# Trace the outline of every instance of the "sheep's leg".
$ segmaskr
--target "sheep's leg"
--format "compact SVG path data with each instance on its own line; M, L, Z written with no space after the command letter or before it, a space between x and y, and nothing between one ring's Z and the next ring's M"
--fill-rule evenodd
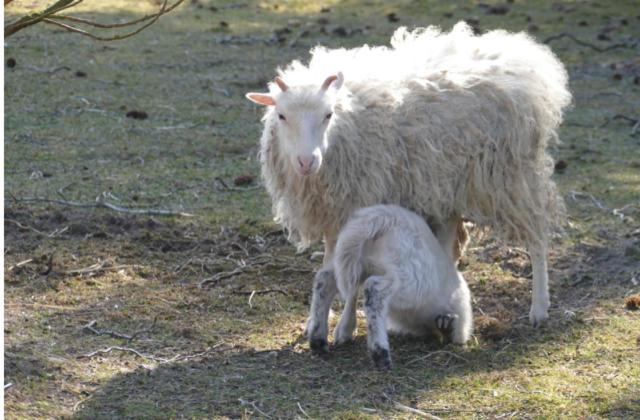
M456 215L451 217L438 226L436 230L436 235L440 244L445 251L456 265L463 253L469 239L462 217Z
M323 268L320 272L324 271L323 276L331 276L331 280L328 277L326 281L332 281L335 286L335 278L334 271L328 268L332 266L332 260L334 252L337 239L336 235L325 235L324 239L325 245L325 250L323 258ZM314 278L314 283L312 295L312 303L311 314L308 321L306 326L303 332L303 336L310 337L310 331L309 327L314 314L313 309L313 298L316 294L315 290L316 286L316 281ZM319 271L316 275L316 279L320 273ZM331 304L329 302L329 307Z
M343 312L339 321L334 331L334 345L339 345L347 342L352 339L357 323L356 311L357 303L357 289L353 294L347 298Z
M528 247L531 260L533 275L533 280L532 303L529 316L531 324L535 327L539 326L544 320L548 318L548 310L550 303L548 285L548 275L547 260L548 250L545 243L539 243Z
M337 293L337 288L333 269L325 269L319 271L315 276L314 281L310 315L306 330L309 338L310 348L315 353L322 354L329 351L327 339L328 329L328 318L331 305Z
M391 368L391 362L386 324L388 312L389 301L391 297L393 280L389 277L373 276L365 280L364 293L365 300L364 304L367 321L367 327L368 331L367 344L369 352L376 368L383 370L387 370Z
M446 313L448 314L443 314L436 316L435 320L436 326L440 332L446 337L450 338L455 328L455 324L457 321L458 316L456 314L452 314Z

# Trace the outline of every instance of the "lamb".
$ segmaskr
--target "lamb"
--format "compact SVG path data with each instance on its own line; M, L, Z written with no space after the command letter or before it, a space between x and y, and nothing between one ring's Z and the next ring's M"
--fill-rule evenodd
M564 109L571 103L565 68L548 47L537 43L525 34L496 30L477 37L463 21L446 34L435 27L414 30L398 29L391 39L391 47L363 47L352 49L313 48L308 66L294 60L269 86L269 94L247 93L249 100L267 107L260 149L261 169L267 191L271 196L275 218L289 233L291 240L303 248L324 238L326 263L332 257L338 232L356 209L376 204L397 204L414 212L429 222L443 248L453 256L463 216L480 226L491 227L500 238L527 247L532 261L533 287L530 322L535 326L548 317L549 302L547 260L550 233L561 227L565 208L551 177L554 168L546 147L555 140Z
M472 315L469 289L461 274L456 270L454 263L442 248L424 220L416 214L396 205L377 205L357 210L339 233L333 260L319 271L315 279L308 329L311 349L318 354L328 351L327 336L327 319L330 307L338 290L345 303L345 308L334 333L334 344L338 345L352 339L356 324L356 305L359 288L364 290L368 335L368 349L376 367L385 370L391 367L387 327L397 332L419 335L437 329L449 336L454 343L463 344L469 339L472 329ZM337 283L331 280L334 272Z

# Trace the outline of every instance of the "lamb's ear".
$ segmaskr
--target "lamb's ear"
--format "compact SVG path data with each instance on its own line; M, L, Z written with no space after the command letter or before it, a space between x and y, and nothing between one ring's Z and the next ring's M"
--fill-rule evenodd
M337 74L329 76L323 83L321 87L321 91L325 91L331 86L337 90L342 86L344 79L342 72L338 72Z
M260 105L271 106L275 105L276 103L273 97L267 94L259 93L247 93L245 96L246 98L255 103Z

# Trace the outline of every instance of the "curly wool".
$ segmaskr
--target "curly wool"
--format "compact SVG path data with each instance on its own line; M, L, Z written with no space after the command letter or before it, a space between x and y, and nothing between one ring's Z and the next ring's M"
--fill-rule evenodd
M319 240L327 233L337 234L354 210L376 204L396 204L414 211L431 222L440 223L455 215L462 215L478 224L491 227L503 238L522 244L547 241L549 232L561 225L564 207L551 178L554 166L546 150L549 142L555 140L563 111L571 103L566 70L548 47L537 43L524 33L513 34L499 29L476 37L465 23L458 23L451 32L444 33L433 27L408 32L404 27L397 30L391 40L392 47L370 47L330 50L320 47L313 49L308 67L296 61L279 73L300 101L308 101L320 81L333 72L342 71L346 80L336 96L333 120L326 133L329 145L318 174L305 177L298 176L286 158L276 133L277 114L269 108L263 119L265 125L261 143L261 165L266 187L272 198L275 219L288 230L291 239L303 248Z

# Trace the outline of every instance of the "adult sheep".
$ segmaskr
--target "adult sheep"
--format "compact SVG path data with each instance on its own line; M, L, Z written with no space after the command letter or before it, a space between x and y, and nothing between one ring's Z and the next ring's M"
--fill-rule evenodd
M246 98L268 107L263 119L264 129L261 140L262 175L272 200L275 219L287 229L291 239L302 248L325 238L325 261L332 257L337 234L354 210L376 204L398 204L428 219L443 247L452 253L462 215L479 225L492 227L501 238L526 246L532 261L533 287L530 321L535 326L546 318L549 305L547 261L549 234L561 222L564 208L551 177L554 168L546 146L554 140L565 109L571 101L566 70L548 47L539 44L523 33L512 34L498 29L476 37L463 21L446 34L433 27L415 30L397 29L391 40L391 47L368 47L330 50L321 47L313 48L308 66L294 60L269 86L269 94L248 93Z

